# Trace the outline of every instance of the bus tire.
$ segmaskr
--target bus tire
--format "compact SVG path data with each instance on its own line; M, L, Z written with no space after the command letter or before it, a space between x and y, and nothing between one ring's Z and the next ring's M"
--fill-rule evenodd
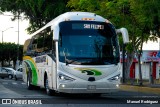
M48 77L46 75L45 82L45 88L47 95L51 96L54 95L55 91L50 89L48 85L49 84L48 81Z
M34 89L33 88L33 84L32 86L30 79L31 81L30 75L27 75L27 88L30 90Z

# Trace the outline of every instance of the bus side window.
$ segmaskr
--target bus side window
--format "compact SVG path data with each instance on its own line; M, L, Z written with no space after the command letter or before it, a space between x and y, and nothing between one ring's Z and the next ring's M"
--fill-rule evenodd
M31 39L27 39L24 44L23 49L23 54L26 55L29 49L30 45Z
M53 38L53 34L51 30L48 28L45 33L44 44L44 49L45 53L52 54L52 51L56 50L55 49Z
M36 52L40 53L44 51L44 37L43 33L40 33L40 35L37 40L37 47Z
M32 42L28 49L28 52L31 52L28 54L32 56L36 56L35 53L36 53L37 45L37 38L33 37L32 40Z
M31 40L31 42L29 46L28 45L27 55L34 56L47 54L51 54L55 53L55 44L53 40L53 31L49 29L51 28L49 26L48 28L40 32L34 36Z

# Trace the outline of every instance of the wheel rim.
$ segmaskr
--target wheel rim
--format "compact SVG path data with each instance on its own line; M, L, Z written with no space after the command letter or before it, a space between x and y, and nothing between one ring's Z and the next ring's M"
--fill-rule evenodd
M27 81L27 87L28 85L28 88L30 83L28 79Z
M13 76L9 75L9 79L13 78L11 77Z

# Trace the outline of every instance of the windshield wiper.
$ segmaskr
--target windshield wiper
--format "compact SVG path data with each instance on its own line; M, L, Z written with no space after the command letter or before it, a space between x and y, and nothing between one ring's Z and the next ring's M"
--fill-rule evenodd
M82 64L80 62L76 62L76 60L68 60L67 58L66 63L66 65L74 63L78 64Z
M63 51L64 56L65 60L64 58L66 65L68 65L67 56L66 52L65 51L65 47Z
M67 59L67 53L65 53L65 51L63 51L63 54L64 54L64 58L66 58L64 59L66 64L66 66L76 61L75 60L69 60L69 59ZM65 49L64 49L65 50Z
M69 63L67 58L67 54L64 52L63 52L65 60L66 65L70 64Z

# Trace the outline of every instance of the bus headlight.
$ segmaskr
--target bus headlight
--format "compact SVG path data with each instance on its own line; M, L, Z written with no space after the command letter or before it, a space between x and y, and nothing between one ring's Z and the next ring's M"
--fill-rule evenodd
M117 75L112 77L107 80L115 81L114 80L116 81L120 79L120 74Z
M58 74L59 80L64 81L72 81L76 80L72 78L63 74L59 74L59 76Z

